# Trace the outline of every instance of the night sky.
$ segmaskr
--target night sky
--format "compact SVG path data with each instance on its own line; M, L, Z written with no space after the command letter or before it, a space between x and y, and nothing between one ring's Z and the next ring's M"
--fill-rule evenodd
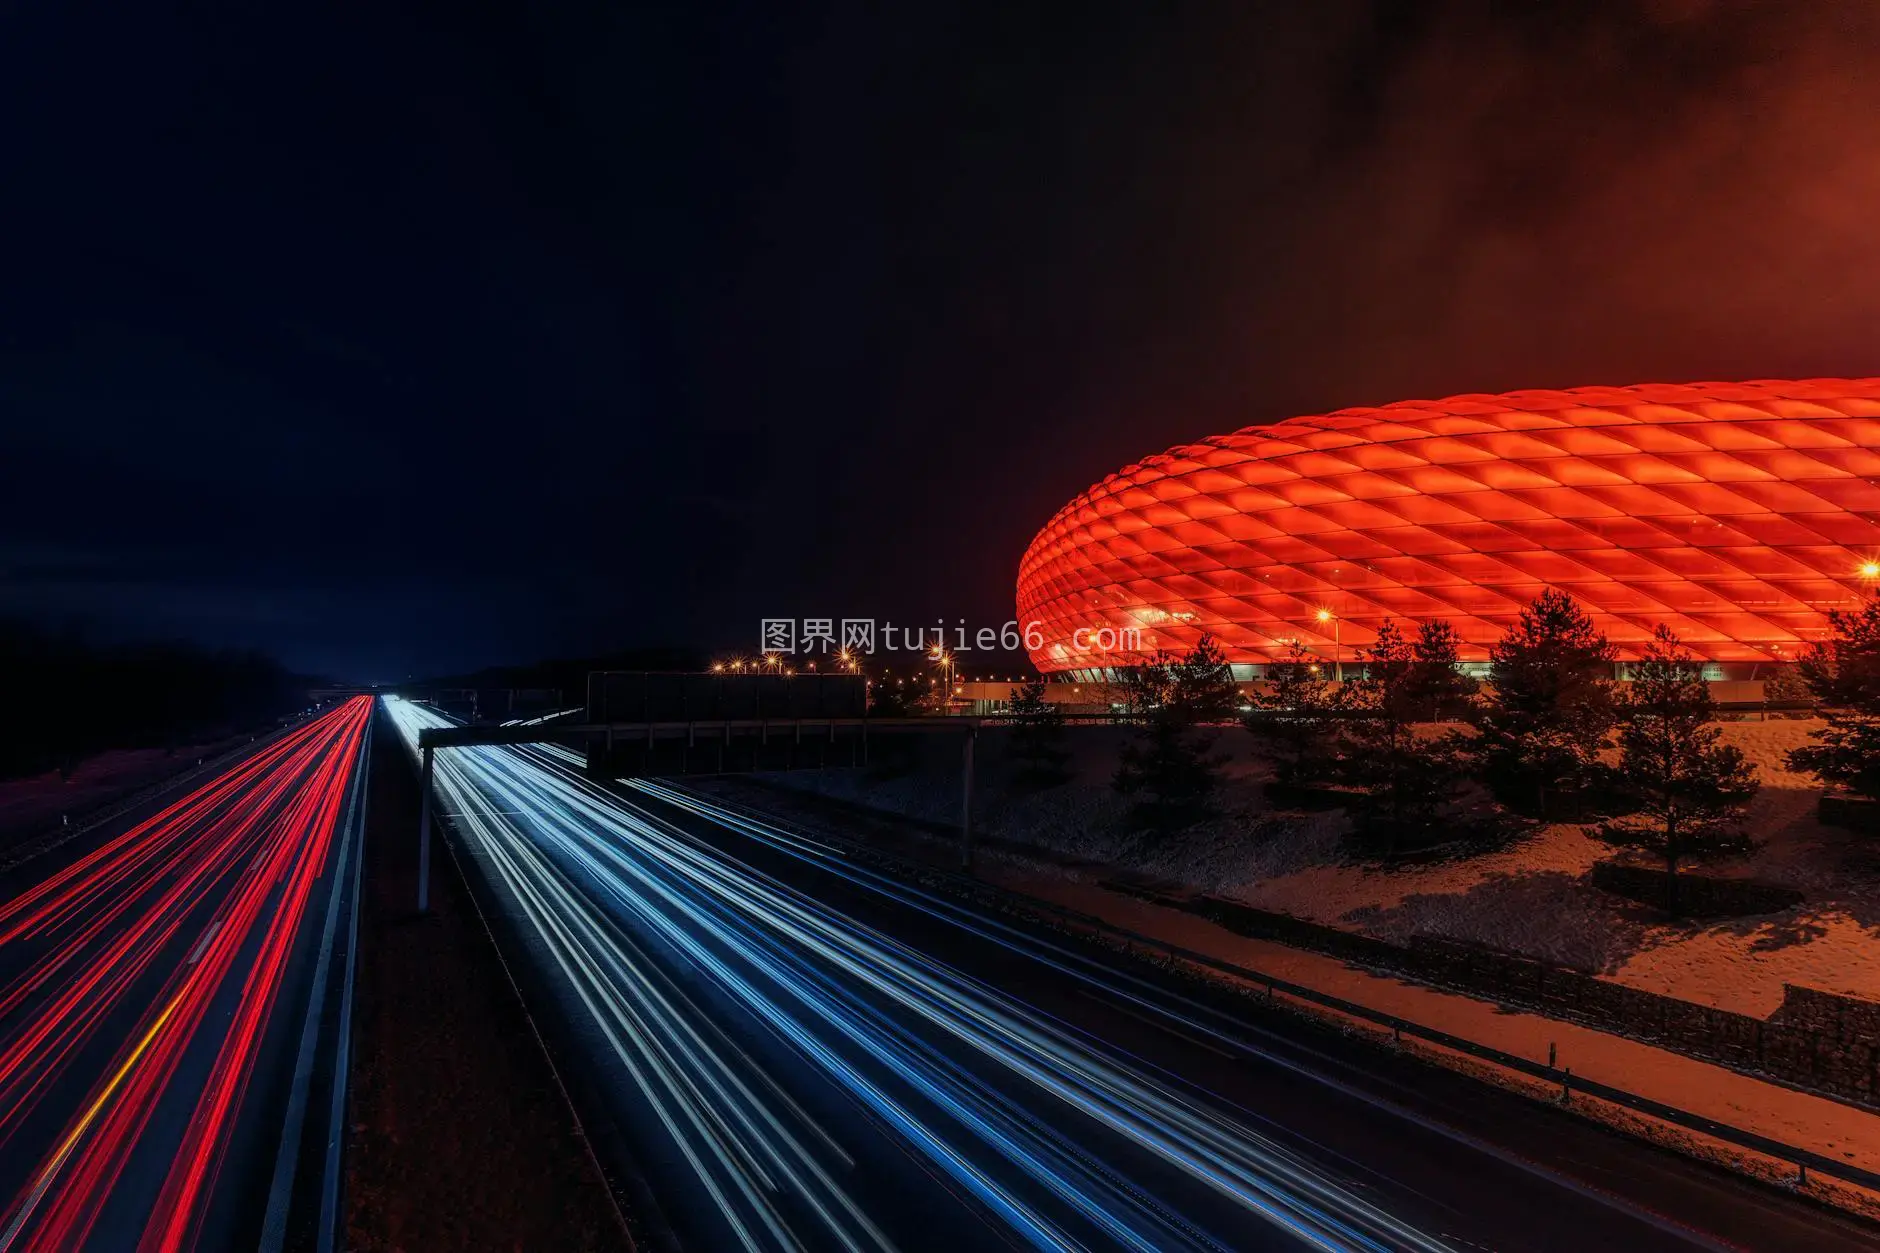
M1880 7L1867 3L1392 3L711 5L232 5L15 5L0 39L0 160L0 614L269 650L294 667L360 681L660 643L754 648L760 616L1006 621L1019 553L1058 505L1106 472L1172 444L1302 412L1466 391L1644 381L1871 374L1880 368Z

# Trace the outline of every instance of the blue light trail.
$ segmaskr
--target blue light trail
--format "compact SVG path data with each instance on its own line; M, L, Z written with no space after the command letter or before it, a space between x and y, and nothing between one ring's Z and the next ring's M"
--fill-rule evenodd
M855 919L693 835L654 811L669 806L901 900L1089 981L1099 976L996 922L843 862L832 848L655 783L639 783L649 803L636 805L581 778L567 750L484 747L439 752L435 766L439 801L519 923L538 965L564 988L605 1052L612 1077L659 1128L669 1158L717 1212L722 1238L738 1249L892 1249L902 1200L858 1188L856 1172L885 1166L861 1161L851 1120L800 1093L795 1069L774 1064L775 1044L844 1094L978 1217L1021 1246L1044 1249L1218 1250L1283 1246L1336 1250L1435 1250L1449 1247L1394 1217L1312 1162L1249 1127L1239 1111L1173 1085L1151 1067L992 985ZM387 708L407 742L445 719L423 706L393 700ZM1135 996L1123 979L1104 991L1127 1001Z

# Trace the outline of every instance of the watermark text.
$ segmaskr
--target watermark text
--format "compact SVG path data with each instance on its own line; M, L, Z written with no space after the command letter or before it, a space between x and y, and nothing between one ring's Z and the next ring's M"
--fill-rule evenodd
M951 626L940 620L932 624L910 625L883 620L844 618L764 618L760 620L759 650L764 653L826 655L902 652L1041 651L1049 641L1039 620L1021 625L1012 619L997 627L970 629L963 618ZM1071 650L1078 653L1132 653L1142 651L1141 628L1093 625L1076 627L1068 636Z

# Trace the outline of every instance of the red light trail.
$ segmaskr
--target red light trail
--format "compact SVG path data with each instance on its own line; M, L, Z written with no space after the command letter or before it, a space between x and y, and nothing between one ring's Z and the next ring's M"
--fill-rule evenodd
M243 1106L303 941L310 905L331 877L336 834L373 705L363 696L301 727L0 907L0 1159L0 1185L18 1190L0 1216L0 1249L66 1250L98 1245L154 1251L190 1248L197 1242Z

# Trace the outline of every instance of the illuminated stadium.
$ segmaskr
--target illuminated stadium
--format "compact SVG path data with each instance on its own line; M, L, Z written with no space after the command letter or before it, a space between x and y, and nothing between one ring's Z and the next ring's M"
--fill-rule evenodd
M1366 407L1260 425L1169 450L1112 474L1065 505L1032 541L1020 564L1016 605L1033 661L1044 671L1092 680L1159 647L1179 652L1212 634L1245 679L1297 641L1329 659L1367 646L1384 620L1448 619L1464 640L1463 659L1481 661L1521 608L1549 586L1574 595L1628 659L1663 621L1721 674L1748 676L1763 663L1787 661L1826 632L1828 609L1852 607L1880 581L1880 378L1533 390Z

